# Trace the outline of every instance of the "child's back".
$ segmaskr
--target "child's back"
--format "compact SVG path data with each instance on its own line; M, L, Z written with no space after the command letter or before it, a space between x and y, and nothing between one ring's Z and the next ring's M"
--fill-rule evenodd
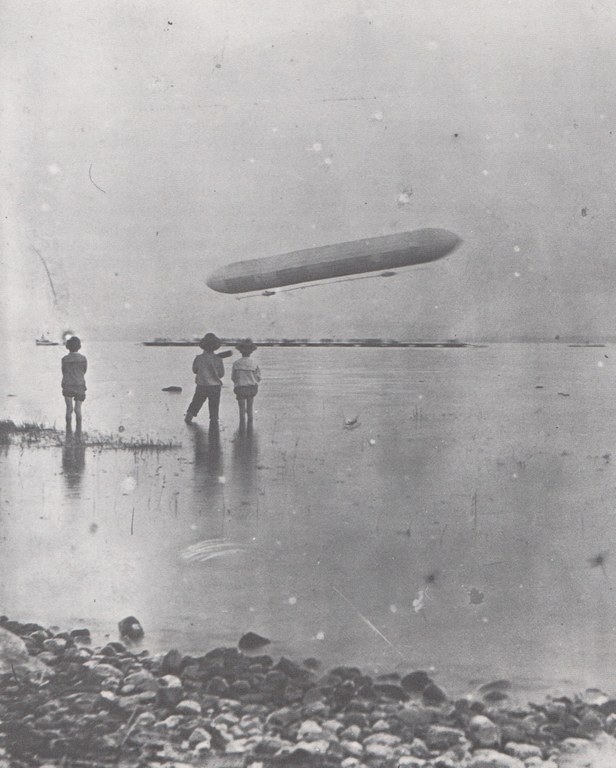
M224 375L224 365L219 356L210 351L205 350L201 354L196 356L193 363L193 372L196 374L195 379L197 385L202 386L222 386L222 378Z
M242 426L247 415L249 424L253 421L253 402L258 390L258 385L261 379L260 369L258 365L250 356L257 347L250 339L244 339L236 344L236 348L243 356L232 364L232 379L234 383L234 390L238 402L240 421L240 426Z
M86 392L85 375L87 368L87 358L82 354L75 351L71 351L62 358L62 386L63 390L76 390L80 392Z
M257 385L260 381L260 370L257 362L250 357L244 356L233 362L232 368L232 379L235 384L239 386L246 386Z
M221 342L215 334L207 333L198 345L204 350L202 354L196 356L193 361L192 370L195 375L196 387L194 396L188 407L185 417L186 423L191 423L193 419L199 412L204 402L208 400L210 420L211 427L218 424L219 405L222 386L222 379L224 375L224 365L220 356L225 353L215 354L215 350L221 346Z
M81 347L81 343L78 337L73 336L67 340L65 346L70 352L61 359L62 381L61 386L66 405L66 421L67 435L72 429L72 414L74 409L76 417L76 427L79 434L81 431L82 419L81 406L86 397L86 391L85 374L87 370L87 358L78 351Z

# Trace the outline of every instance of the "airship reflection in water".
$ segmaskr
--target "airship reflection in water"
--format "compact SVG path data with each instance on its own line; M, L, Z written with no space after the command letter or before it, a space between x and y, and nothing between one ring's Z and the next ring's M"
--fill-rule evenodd
M414 231L307 249L274 256L231 263L213 272L207 280L207 286L216 291L229 294L263 291L265 295L272 295L272 289L304 283L334 279L374 272L381 272L382 276L392 277L392 270L433 261L448 255L463 242L457 235L442 229L421 229Z

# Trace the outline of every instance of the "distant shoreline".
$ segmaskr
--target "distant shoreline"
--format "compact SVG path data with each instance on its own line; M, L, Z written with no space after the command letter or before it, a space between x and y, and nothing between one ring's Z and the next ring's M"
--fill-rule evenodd
M275 340L270 339L263 341L254 342L260 347L363 347L378 348L382 347L393 348L460 348L475 347L480 345L452 340L429 342L418 342L387 340L369 339L334 340L305 340L287 339ZM144 341L140 343L144 346L163 347L175 346L188 347L199 347L199 341L157 339L152 341ZM222 346L235 346L239 340L222 339Z

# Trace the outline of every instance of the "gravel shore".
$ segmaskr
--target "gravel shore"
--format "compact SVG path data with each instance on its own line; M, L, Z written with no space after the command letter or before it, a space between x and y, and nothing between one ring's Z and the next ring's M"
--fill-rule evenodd
M136 648L130 640L143 634L139 622L131 617L120 624L129 637L93 649L88 630L54 631L34 623L23 624L0 616L0 768L113 765L174 767L271 768L275 766L365 768L557 768L565 766L616 766L616 700L594 689L574 698L558 697L520 707L509 700L507 681L494 681L455 701L423 671L370 677L355 667L337 667L325 672L315 658L296 663L284 657L277 660L262 652L269 642L250 632L233 647L216 648L196 658L173 650L155 656Z

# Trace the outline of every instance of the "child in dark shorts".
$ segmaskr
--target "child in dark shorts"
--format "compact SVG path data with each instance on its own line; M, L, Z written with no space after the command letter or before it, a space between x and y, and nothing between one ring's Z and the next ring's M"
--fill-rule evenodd
M260 369L256 362L250 359L250 355L257 347L251 339L245 339L236 344L236 348L243 356L233 363L231 377L234 384L234 392L238 401L240 424L244 423L247 415L249 424L253 422L253 401L258 391L258 384L261 380Z
M192 369L195 375L196 387L194 396L188 407L184 420L189 425L196 416L207 399L210 419L210 425L215 428L218 424L220 399L224 369L223 359L233 354L230 350L218 353L214 353L221 345L221 341L214 333L207 333L198 344L204 352L194 358Z
M72 414L74 409L76 420L76 432L80 434L82 426L82 419L81 404L85 401L86 393L85 374L87 370L87 358L78 351L82 346L79 337L73 336L66 341L65 346L70 352L63 357L61 362L62 372L62 393L65 399L66 407L66 432L72 432Z

